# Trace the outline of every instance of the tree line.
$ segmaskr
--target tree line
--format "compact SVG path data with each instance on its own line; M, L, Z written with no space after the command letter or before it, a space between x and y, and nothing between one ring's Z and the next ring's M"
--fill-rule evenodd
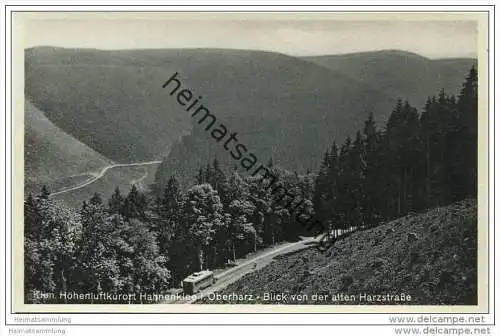
M28 302L33 300L32 292L54 293L74 291L80 293L119 293L158 294L172 287L179 287L183 278L196 271L224 267L251 252L284 241L296 240L304 232L301 226L292 222L293 215L282 204L281 200L262 184L258 177L242 176L235 170L226 175L220 167L216 160L201 169L197 177L197 184L183 192L176 178L171 176L162 193L144 193L134 186L125 197L117 187L109 200L104 201L98 193L83 204L79 211L69 209L51 199L49 191L44 187L38 196L29 195L24 204L25 224L25 291ZM307 201L303 205L312 214L313 174L300 175L280 169L269 162L268 168L279 177L284 186L299 191Z
M436 96L430 97L421 114L407 102L398 101L384 129L378 129L371 114L353 140L348 137L340 146L335 143L326 151L319 172L302 174L287 171L269 162L267 167L277 179L276 186L292 193L302 200L300 208L291 208L284 205L281 197L263 184L260 177L241 175L236 169L225 171L216 159L198 170L193 187L183 191L174 175L163 188L144 193L133 185L126 196L117 188L107 201L97 193L77 210L67 208L52 199L45 186L38 195L28 195L24 205L25 289L26 302L40 302L31 295L34 291L53 293L73 291L83 293L91 292L157 294L178 286L184 277L196 271L224 267L247 254L283 241L293 241L308 233L296 220L301 216L314 216L333 232L343 232L372 226L407 213L450 203L477 193L477 71L472 68L457 98L442 91ZM56 297L53 301L62 302Z
M325 152L321 167L316 177L313 200L316 217L332 230L344 230L369 227L384 221L429 208L445 205L467 197L477 197L477 122L478 118L477 75L476 69L472 67L457 98L441 90L437 96L429 97L421 113L407 102L399 100L391 114L384 129L378 129L372 115L365 121L363 130L357 132L353 140L348 136L340 146L335 143Z

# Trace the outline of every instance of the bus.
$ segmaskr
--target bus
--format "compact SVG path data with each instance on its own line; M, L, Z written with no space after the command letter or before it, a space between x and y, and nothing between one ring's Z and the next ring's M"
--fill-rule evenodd
M184 294L191 295L196 293L203 289L208 287L212 285L216 282L216 278L214 276L213 272L208 270L192 273L182 281L182 285Z

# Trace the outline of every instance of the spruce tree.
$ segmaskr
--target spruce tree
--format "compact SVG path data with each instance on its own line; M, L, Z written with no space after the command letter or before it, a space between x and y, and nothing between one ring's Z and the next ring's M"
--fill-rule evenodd
M464 182L463 189L458 192L463 195L471 195L477 197L477 182L478 176L477 174L478 154L477 148L478 144L478 74L476 68L472 67L464 83L459 96L457 105L458 111L458 120L460 128L459 136L462 137L463 149L460 154L458 152L456 158L459 160L457 164L464 164L460 178Z
M123 204L124 200L120 190L119 187L116 187L114 192L111 197L108 203L109 211L110 214L122 214Z

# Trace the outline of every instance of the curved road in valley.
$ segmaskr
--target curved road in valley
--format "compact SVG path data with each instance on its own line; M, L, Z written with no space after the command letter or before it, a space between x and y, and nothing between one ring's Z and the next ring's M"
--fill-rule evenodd
M140 166L156 164L159 164L163 161L149 161L145 162L130 163L120 164L114 164L107 166L101 170L98 174L88 173L95 176L94 177L76 186L68 188L55 192L51 193L51 197L80 189L85 187L95 182L104 176L108 170L119 167L125 167ZM147 174L138 180L142 180L147 176Z

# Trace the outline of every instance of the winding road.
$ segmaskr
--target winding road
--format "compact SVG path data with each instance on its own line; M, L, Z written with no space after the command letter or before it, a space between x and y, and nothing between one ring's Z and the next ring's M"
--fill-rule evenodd
M189 300L185 299L175 300L168 300L161 303L174 304L192 304L204 297L206 297L215 292L220 291L229 285L247 274L262 268L272 262L275 257L288 253L289 253L309 247L307 246L320 238L318 237L314 238L306 237L300 241L292 243L288 243L284 245L275 247L268 251L262 253L243 261L238 265L228 270L221 272L214 271L217 280L214 285L201 291L196 294L196 298Z
M114 168L123 167L141 166L146 165L160 164L163 161L149 161L145 162L128 163L120 164L114 164L107 166L101 170L98 174L92 173L87 173L94 176L94 177L76 186L68 188L63 189L59 191L51 193L51 196L55 196L74 191L85 187L97 181L105 175L107 171ZM139 179L138 181L142 181L147 176L147 172L146 175Z

